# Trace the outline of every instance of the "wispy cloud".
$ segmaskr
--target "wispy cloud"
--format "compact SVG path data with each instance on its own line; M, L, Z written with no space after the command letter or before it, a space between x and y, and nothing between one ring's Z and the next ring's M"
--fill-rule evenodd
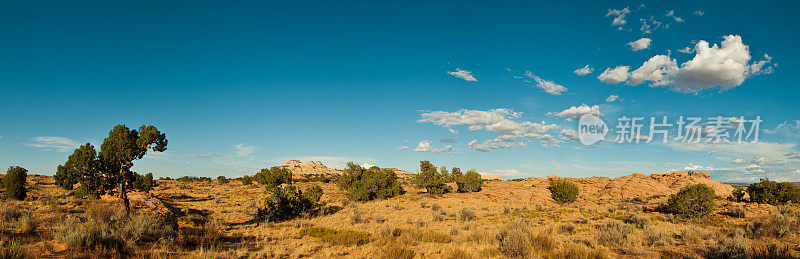
M593 72L595 70L592 68L587 64L585 67L577 69L573 71L576 75L580 76L584 76Z
M78 147L79 147L79 143L71 139L64 137L44 136L40 136L32 139L33 143L28 143L24 145L26 145L42 149L48 151L68 152L73 150Z
M458 68L457 67L456 71L448 71L447 73L455 77L460 78L467 81L473 82L477 82L477 80L473 75L471 71L466 70Z
M235 153L237 157L242 157L247 156L255 152L255 147L253 146L248 146L243 143L240 143L235 146L236 151Z
M543 90L547 93L554 95L561 95L562 92L567 91L567 88L552 81L545 80L534 74L530 71L526 71L524 75L532 79L536 82L535 86Z

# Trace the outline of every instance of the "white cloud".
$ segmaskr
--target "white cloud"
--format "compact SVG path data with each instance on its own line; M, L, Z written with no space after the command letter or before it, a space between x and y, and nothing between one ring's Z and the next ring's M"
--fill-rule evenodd
M702 40L697 43L694 49L696 54L693 59L682 64L679 70L674 73L675 85L677 89L685 92L689 92L721 86L724 91L740 85L749 77L762 72L763 65L769 62L749 64L751 57L749 53L749 47L743 43L740 36L732 35L724 36L721 46L716 45L710 46L708 42Z
M576 130L572 129L563 129L559 134L560 139L564 141L573 140L575 140L579 139L579 136Z
M423 140L418 143L418 146L412 151L419 152L444 153L455 154L459 153L459 152L453 149L451 144L441 148L433 148L431 145L432 142L428 140Z
M614 17L612 21L611 26L618 26L618 29L622 29L624 25L625 25L627 21L625 19L626 14L630 13L630 11L628 7L623 8L625 9L608 9L608 11L605 17Z
M401 146L394 149L397 150L405 150L410 148L407 146Z
M648 19L640 18L640 23L641 21L642 25L640 28L640 31L645 34L649 34L656 30L661 28L666 29L666 27L662 27L662 22L657 21L654 16L650 16L649 21Z
M628 43L627 45L629 45L632 51L637 51L645 49L649 49L652 42L653 41L649 38L640 38L640 39Z
M665 55L656 55L647 61L639 68L630 73L630 80L625 84L632 85L637 85L648 81L653 82L652 85L657 86L662 86L670 84L672 82L669 76L673 73L678 70L676 61Z
M448 71L447 73L453 76L460 78L464 80L473 82L477 82L477 80L473 75L471 71L465 70L458 68L457 67L456 71Z
M705 14L704 11L700 10L697 10L693 12L694 15L699 16L703 16Z
M762 130L768 134L780 134L789 137L796 138L800 138L800 120L791 120L789 121L785 121L777 126L773 130L767 129Z
M684 53L689 54L687 53L692 53L694 52L693 48L692 48L688 46L682 49L679 49L678 52Z
M613 102L618 100L619 98L619 96L617 95L610 95L606 98L606 102Z
M253 146L248 146L243 143L240 143L235 146L236 151L235 153L237 157L242 157L247 156L255 152L255 147Z
M50 151L54 150L60 152L68 152L74 150L81 145L75 141L68 138L63 137L45 136L40 136L32 139L34 143L25 144L27 145L45 150Z
M507 148L521 147L525 147L528 145L523 142L509 142L498 139L491 139L480 143L476 140L472 140L467 144L468 148L477 151L483 152L487 152L492 151L496 149Z
M685 21L680 17L676 16L673 10L668 10L665 15L666 17L670 17L674 19L675 22L680 22L678 23Z
M787 160L775 160L760 156L756 156L751 159L747 160L747 159L738 158L732 161L732 163L737 164L745 164L766 165L786 165L790 162Z
M583 76L589 74L593 72L593 68L591 68L588 64L584 67L579 69L574 70L574 72L576 75Z
M712 171L714 170L713 166L706 166L698 165L691 163L690 163L686 166L685 166L683 170L690 171Z
M628 80L629 76L628 72L629 68L628 66L618 66L613 69L608 68L602 73L597 77L601 81L610 84L617 84L624 81Z
M552 81L545 80L537 76L530 71L526 71L525 75L532 79L536 82L536 87L543 89L547 93L554 95L561 95L562 92L567 91L567 88L556 83Z
M535 139L544 142L558 141L545 132L559 128L559 126L552 124L529 122L530 121L518 122L513 120L522 114L508 109L496 109L485 111L463 109L455 112L437 111L425 111L421 112L421 118L418 123L429 122L446 128L453 133L458 133L451 127L462 125L468 126L469 131L484 130L499 134L495 139L488 140L478 144L477 140L471 141L468 145L469 148L480 151L487 151L499 148L524 147L528 144L524 142L513 143L518 140Z
M672 86L672 90L685 93L695 93L701 90L714 88L718 86L724 91L740 85L748 78L755 75L773 73L773 67L769 66L772 58L767 55L761 61L750 63L751 59L748 46L743 44L740 36L729 35L725 37L720 46L716 45L710 46L708 42L704 41L697 42L694 49L695 55L692 59L678 66L676 60L672 59L667 55L657 55L649 59L638 69L629 74L627 66L619 66L612 70L607 69L597 78L604 82L614 84L631 79L627 84L636 85L647 82L651 82L650 86Z
M551 115L555 115L559 117L570 119L578 119L585 114L589 114L597 116L602 116L599 105L589 106L585 104L580 105L582 106L573 106L567 109L557 113L548 113Z

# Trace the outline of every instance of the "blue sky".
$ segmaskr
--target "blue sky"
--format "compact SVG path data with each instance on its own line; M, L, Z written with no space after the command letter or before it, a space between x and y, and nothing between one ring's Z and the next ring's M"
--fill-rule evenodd
M651 2L503 2L468 1L436 2L249 2L227 3L195 1L182 3L85 1L78 3L53 2L6 3L0 12L0 120L0 166L19 165L39 174L52 174L77 145L89 142L98 145L115 124L153 124L168 135L168 151L139 160L133 169L162 176L238 176L291 159L316 160L337 168L347 161L415 171L420 160L512 178L553 174L577 177L661 173L689 168L708 172L718 181L754 181L761 177L796 181L800 180L798 78L798 3L777 2L713 4L694 1ZM613 143L613 134L604 142L585 147L563 130L577 128L576 115L597 114L612 128L620 117L681 116L762 118L758 144ZM588 65L592 72L581 76L575 71Z

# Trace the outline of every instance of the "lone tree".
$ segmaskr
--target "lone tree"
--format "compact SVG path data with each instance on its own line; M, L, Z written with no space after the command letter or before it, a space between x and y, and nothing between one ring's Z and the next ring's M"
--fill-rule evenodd
M130 212L130 204L126 193L132 188L137 178L137 174L130 170L133 165L133 161L144 157L148 150L162 152L166 150L167 142L166 136L155 127L151 125L147 126L142 125L138 130L132 130L124 125L117 125L109 132L109 136L101 143L99 155L95 155L95 148L88 143L75 150L66 163L58 168L56 176L57 184L66 189L71 189L74 183L80 182L82 187L89 193L98 193L102 191L108 191L116 187L125 206L126 212Z
M18 166L9 167L5 176L2 180L5 191L9 197L18 200L24 200L26 196L27 192L25 186L27 178L27 172L29 171L24 168Z

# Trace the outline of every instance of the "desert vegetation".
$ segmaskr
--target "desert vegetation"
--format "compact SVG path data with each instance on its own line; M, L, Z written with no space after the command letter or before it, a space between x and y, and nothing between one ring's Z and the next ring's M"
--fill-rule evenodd
M103 161L88 144L76 149L56 172L56 176L30 175L21 167L11 167L3 177L3 191L0 195L0 258L67 257L164 257L237 258L290 257L449 258L612 258L625 257L790 258L800 256L800 207L792 200L794 189L767 180L739 189L710 181L697 173L623 177L619 181L638 182L649 189L658 189L654 179L662 179L668 187L679 180L685 184L668 192L646 192L597 181L556 177L536 177L510 181L484 181L474 169L462 174L460 167L438 168L428 161L421 161L419 172L401 177L395 170L363 167L351 162L337 175L296 176L289 167L275 166L258 171L252 176L155 178L153 174L128 173L129 180L125 181L130 201L130 213L122 203L120 180L107 175L98 166ZM17 195L20 189L27 191L24 197Z

